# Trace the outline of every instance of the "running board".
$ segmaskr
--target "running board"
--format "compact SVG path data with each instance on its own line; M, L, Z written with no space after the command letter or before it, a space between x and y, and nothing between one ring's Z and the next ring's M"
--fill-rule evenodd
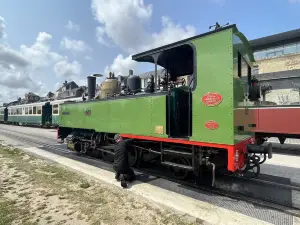
M163 162L160 164L166 165L172 167L174 167L188 170L192 171L195 169L191 166L189 166L175 163L169 162L163 161L165 162Z
M191 157L193 156L192 152L186 152L175 150L173 150L163 149L163 153L165 154L174 155L179 155L184 156Z

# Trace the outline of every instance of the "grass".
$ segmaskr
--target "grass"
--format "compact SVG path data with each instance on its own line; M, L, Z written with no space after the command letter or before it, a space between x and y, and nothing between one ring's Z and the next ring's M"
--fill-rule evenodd
M85 189L90 187L90 184L87 182L83 182L85 183L81 183L80 186L80 187Z
M3 180L6 185L14 185L16 186L0 187L0 193L12 187L18 186L21 182L31 186L19 188L23 190L29 189L25 192L18 191L16 200L8 199L0 196L0 225L9 224L13 222L19 221L23 224L29 225L41 223L47 223L62 224L66 221L71 220L85 221L88 224L141 224L145 225L152 224L202 224L197 221L186 220L186 218L173 213L168 213L148 202L115 187L89 180L78 174L70 171L60 166L32 156L28 157L24 157L25 153L20 150L0 146L0 171L7 173L7 169L11 169L11 175ZM54 215L60 215L60 220L57 220ZM57 199L52 204L51 198ZM37 206L33 207L34 203Z
M0 197L0 225L6 225L11 224L18 219L25 219L25 221L28 217L29 212L24 206L24 208L16 205L17 202L14 200L10 200L6 198Z

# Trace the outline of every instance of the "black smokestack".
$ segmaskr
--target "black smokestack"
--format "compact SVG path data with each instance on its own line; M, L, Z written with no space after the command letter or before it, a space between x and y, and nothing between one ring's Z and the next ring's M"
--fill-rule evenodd
M94 98L95 97L96 87L96 77L94 76L89 76L87 77L88 91L88 100L90 100Z

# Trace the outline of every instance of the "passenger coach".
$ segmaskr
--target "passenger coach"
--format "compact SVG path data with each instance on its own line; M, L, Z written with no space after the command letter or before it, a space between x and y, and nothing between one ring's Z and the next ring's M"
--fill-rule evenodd
M51 122L51 107L49 103L45 102L37 102L39 103L35 103L20 105L16 105L7 107L8 114L7 119L7 123L19 125L33 125L42 126L49 125Z

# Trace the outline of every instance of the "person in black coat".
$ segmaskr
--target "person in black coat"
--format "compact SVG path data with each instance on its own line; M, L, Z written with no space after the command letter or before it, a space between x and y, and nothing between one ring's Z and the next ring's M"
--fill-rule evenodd
M121 185L123 188L127 187L127 182L125 181L132 181L135 179L135 175L134 171L130 168L128 158L128 148L131 143L132 143L133 139L124 139L118 134L114 135L114 139L116 143L114 154L114 165L113 167L116 172L115 177L117 180L121 180Z

